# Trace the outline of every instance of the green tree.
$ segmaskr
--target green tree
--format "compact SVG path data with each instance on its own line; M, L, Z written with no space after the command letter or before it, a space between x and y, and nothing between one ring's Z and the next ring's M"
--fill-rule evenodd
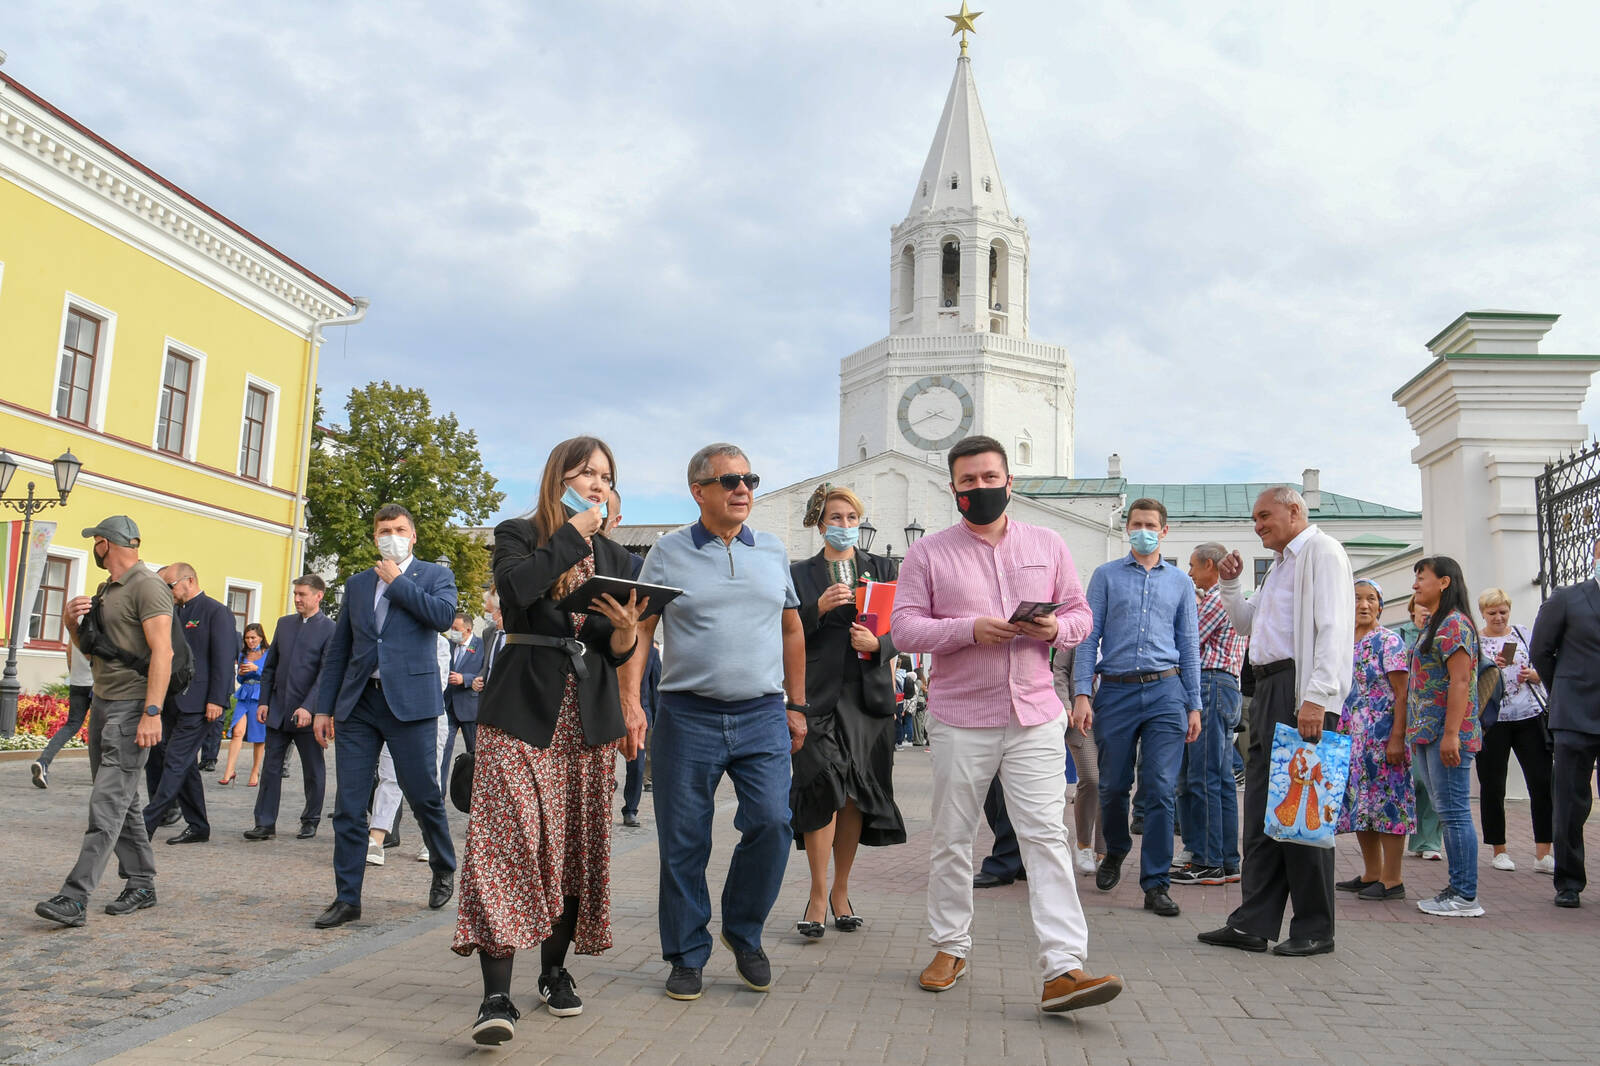
M403 504L416 519L416 557L431 561L445 556L455 574L462 608L476 614L481 608L478 592L490 578L489 557L482 544L462 531L460 526L484 523L500 506L505 494L496 490L496 479L484 470L475 432L461 427L454 413L436 417L424 390L403 388L384 381L351 390L345 405L346 425L322 429L325 424L319 389L307 484L308 556L318 567L333 567L338 584L379 560L372 536L372 516L379 506L391 502Z

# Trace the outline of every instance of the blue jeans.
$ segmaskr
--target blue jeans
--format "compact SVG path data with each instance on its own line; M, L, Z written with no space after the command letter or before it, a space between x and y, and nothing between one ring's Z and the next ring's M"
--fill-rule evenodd
M1128 815L1130 792L1133 786L1136 748L1144 828L1141 847L1140 888L1164 887L1170 884L1176 781L1187 729L1184 689L1177 675L1147 684L1102 683L1094 699L1094 729L1099 755L1101 817L1108 855L1127 855L1132 846Z
M1233 731L1238 724L1242 699L1237 679L1224 670L1205 670L1200 678L1203 703L1202 732L1195 741L1186 745L1184 765L1185 778L1179 799L1179 812L1185 846L1193 853L1196 865L1234 870L1239 868L1237 790L1232 771Z
M1445 767L1440 758L1439 743L1414 744L1412 749L1413 765L1420 765L1427 787L1440 820L1449 871L1450 889L1465 899L1475 899L1477 886L1478 837L1470 811L1471 765L1474 754L1462 750L1460 765L1453 767Z
M80 732L88 716L93 695L93 686L80 686L69 686L69 712L66 721L51 736L38 760L47 769L60 749Z
M722 932L739 950L759 950L763 926L780 891L793 839L788 801L791 776L790 741L781 693L737 703L724 703L690 693L660 692L652 749L653 800L660 852L659 923L663 959L680 966L704 967L713 946L708 927L712 915L705 871L711 852L716 793L724 773L732 780L738 803L734 823L741 836L732 854L721 898Z

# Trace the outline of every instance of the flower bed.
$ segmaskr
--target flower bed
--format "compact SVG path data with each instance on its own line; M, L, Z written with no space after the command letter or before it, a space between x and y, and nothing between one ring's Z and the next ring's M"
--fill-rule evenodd
M0 738L0 750L18 750L42 747L51 735L66 722L69 711L69 699L47 694L24 694L19 697L16 736L11 738ZM87 723L67 746L81 746L87 743Z

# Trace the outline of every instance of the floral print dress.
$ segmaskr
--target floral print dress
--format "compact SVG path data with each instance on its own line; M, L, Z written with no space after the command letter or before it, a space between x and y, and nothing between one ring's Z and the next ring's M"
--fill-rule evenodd
M1399 765L1389 765L1384 752L1394 723L1394 695L1388 674L1408 671L1406 645L1400 635L1381 626L1355 644L1353 685L1341 715L1340 730L1351 737L1350 776L1337 828L1339 834L1355 831L1406 835L1415 827L1415 795L1408 752Z

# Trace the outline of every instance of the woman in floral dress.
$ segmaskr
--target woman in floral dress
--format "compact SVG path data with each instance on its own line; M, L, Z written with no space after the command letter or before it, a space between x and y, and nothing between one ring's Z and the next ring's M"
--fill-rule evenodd
M498 1044L512 1038L519 1013L509 997L513 960L518 950L539 949L541 965L537 994L550 1013L563 1018L583 1011L574 980L564 966L567 953L597 954L611 946L609 872L611 814L618 746L630 758L643 740L643 725L626 726L620 706L616 668L633 655L641 603L620 604L608 596L592 601L588 613L563 613L556 603L595 575L628 578L631 570L628 552L602 536L603 506L615 484L610 448L596 438L580 437L555 446L545 467L537 508L531 518L503 521L495 530L493 568L506 639L481 696L469 826L459 881L460 904L453 950L462 955L479 952L485 994L472 1034L479 1044Z
M1355 584L1355 637L1353 686L1343 708L1340 729L1351 737L1350 775L1337 832L1356 832L1365 866L1362 875L1337 884L1337 889L1356 893L1359 899L1373 902L1406 898L1400 871L1405 838L1415 825L1415 795L1405 739L1408 677L1407 650L1402 636L1378 624L1383 602L1381 589L1374 580L1358 579Z

